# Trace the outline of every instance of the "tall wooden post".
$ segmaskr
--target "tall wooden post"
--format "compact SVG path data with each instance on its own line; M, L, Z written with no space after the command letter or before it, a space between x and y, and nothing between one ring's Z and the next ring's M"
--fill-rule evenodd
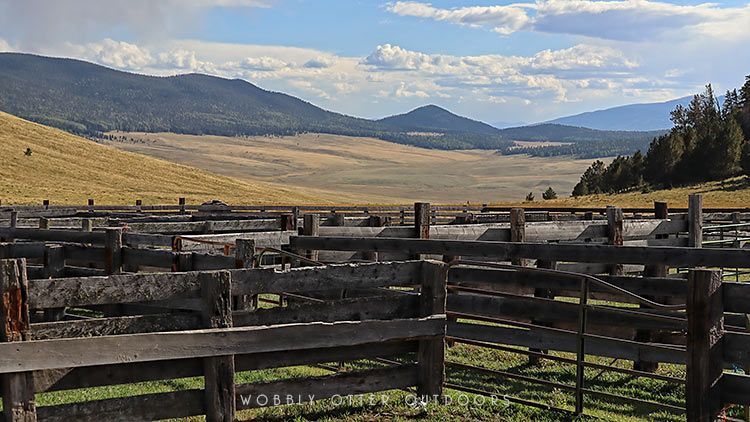
M12 229L17 227L18 223L18 212L16 211L11 211L10 218L9 227ZM15 240L12 236L7 238L3 239L3 241L11 243L15 243Z
M525 213L523 208L514 208L510 210L510 232L511 242L525 242L526 238L525 233ZM524 266L528 266L528 260L521 258L514 258L510 261L513 265Z
M142 200L138 199L135 202L136 212L142 212Z
M43 205L44 209L48 209L50 205L50 201L49 199L45 199L44 201L43 199Z
M701 194L690 194L688 204L688 229L689 235L688 242L688 246L698 248L702 247L703 211L703 203Z
M181 197L178 199L179 211L180 214L185 214L186 212L186 198L182 197Z
M612 206L608 206L606 211L608 228L608 239L610 245L621 246L624 244L623 232L624 216L621 208ZM621 275L624 273L622 264L613 264L610 268L610 275Z
M9 260L0 260L0 321L0 342L6 342L27 341L31 339L29 308L28 303L28 284L25 259L11 259ZM5 374L1 376L2 380L1 387L3 403L3 420L10 422L36 422L35 392L33 374L31 372Z
M104 247L105 259L105 270L107 274L120 274L122 271L122 228L107 228L105 231L105 243Z
M39 229L41 229L45 230L49 229L50 225L49 219L45 217L40 217L39 220Z
M688 278L687 317L688 322L687 345L687 384L686 388L687 418L688 422L709 422L714 420L721 408L720 380L723 370L723 356L724 314L722 280L721 270L695 269L690 271Z
M303 225L302 234L305 236L319 236L320 224L320 214L305 214L303 217ZM308 250L304 252L304 253L307 258L316 261L318 260L319 252L316 250Z
M204 380L204 389L206 408L206 420L210 422L230 422L234 420L235 411L234 356L203 358ZM208 272L200 274L201 295L203 306L202 314L204 326L208 328L227 328L232 327L231 274L227 270L217 272Z
M417 395L428 400L432 399L437 400L442 396L445 374L444 370L445 364L445 334L433 339L420 340L417 355L419 370L419 382L417 388ZM442 263L433 261L422 262L420 293L420 316L425 317L433 315L444 315L446 311L446 298L448 266Z
M93 222L90 218L85 218L81 220L82 226L82 231L87 232L91 232L93 229Z
M296 206L292 208L292 230L297 231L298 231L299 226L300 208Z
M89 212L93 212L95 203L94 199L90 198L89 198L87 202L87 208Z
M644 269L644 277L668 277L669 266L658 265L647 265ZM657 202L654 202L654 218L657 220L664 220L668 219L668 206L666 202ZM653 373L658 369L659 363L646 361L635 361L632 369ZM650 330L636 330L634 340L639 342L648 343L654 341L654 333ZM645 298L659 302L664 301L659 298L651 296ZM657 238L665 238L669 235L657 235Z
M550 289L542 288L534 288L534 297L549 299L554 299L554 294ZM557 261L551 261L537 260L536 264L537 268L548 269L557 270ZM540 357L531 355L529 358L529 364L536 365L540 363ZM531 352L547 354L549 350L529 348ZM544 326L548 326L549 324L545 322L532 319L531 323L534 324Z
M44 253L44 263L45 277L50 278L60 278L64 276L65 257L63 247L59 245L46 245ZM65 307L59 308L50 308L44 310L44 320L48 322L63 320L65 315Z
M255 248L256 243L254 239L235 239L235 252L236 268L255 268ZM236 310L241 310L254 309L254 305L256 301L256 296L250 297L243 295L238 296L233 296L233 308Z
M414 204L415 222L415 234L418 239L430 239L430 204L426 203L418 202ZM412 259L421 259L421 255L417 254Z

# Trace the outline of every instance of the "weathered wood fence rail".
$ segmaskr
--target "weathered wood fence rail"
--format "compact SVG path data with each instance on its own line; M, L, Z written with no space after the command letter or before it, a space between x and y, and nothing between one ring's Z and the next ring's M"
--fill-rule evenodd
M5 420L147 420L186 417L205 414L209 420L231 421L237 409L275 404L248 400L261 395L285 399L289 394L320 399L341 395L417 387L417 393L426 396L441 395L443 380L443 340L445 332L445 305L446 265L438 262L420 261L397 263L349 264L333 266L295 269L283 272L267 269L110 276L27 281L24 260L15 259L0 261L0 292L3 296L0 365ZM34 393L187 377L204 376L205 387L201 390L189 390L39 407L34 406ZM92 306L192 299L202 304L198 313L103 318L36 324L29 322L29 309ZM346 289L385 288L395 286L419 286L420 293L403 293L386 299L382 296L347 299L332 303L312 303L281 308L232 311L232 296L287 292L305 292L333 288ZM343 373L325 377L281 380L268 383L235 385L234 374L238 371L392 356L411 356L403 362L376 369Z

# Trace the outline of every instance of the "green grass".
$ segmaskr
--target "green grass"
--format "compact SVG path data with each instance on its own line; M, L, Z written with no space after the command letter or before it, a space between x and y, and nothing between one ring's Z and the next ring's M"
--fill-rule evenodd
M453 403L449 405L430 404L426 406L414 406L407 392L395 391L380 394L359 396L354 401L327 400L311 403L241 411L238 416L242 420L348 420L363 421L386 420L475 420L519 421L524 420L563 421L575 419L568 413L561 413L508 403L502 399L503 395L510 395L562 408L573 409L574 403L571 392L537 386L528 383L503 379L449 366L447 370L448 382L494 393L499 397L495 402L449 389L445 392ZM447 361L516 373L570 385L575 384L575 366L543 359L539 365L529 365L527 356L462 344L457 344L447 350ZM671 383L592 369L586 369L587 388L684 407L684 389ZM181 379L38 394L37 405L42 406L154 393L202 388L202 377ZM641 420L680 421L683 417L641 405L621 403L608 399L586 398L586 413L592 417L616 421ZM288 378L329 375L331 371L315 366L294 367L237 373L236 383L256 383ZM343 370L367 369L384 365L373 361L347 362ZM661 365L658 373L678 377L684 377L684 367L673 365ZM606 359L588 358L592 361L628 368L633 363ZM467 398L473 403L469 407L458 402ZM572 354L555 354L572 358ZM484 403L474 403L475 399Z

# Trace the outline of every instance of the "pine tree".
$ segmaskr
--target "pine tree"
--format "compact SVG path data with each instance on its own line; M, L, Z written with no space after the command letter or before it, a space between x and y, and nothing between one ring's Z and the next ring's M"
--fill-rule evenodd
M542 196L544 200L550 200L557 199L557 195L555 191L554 191L552 187L548 187L546 191L543 192Z

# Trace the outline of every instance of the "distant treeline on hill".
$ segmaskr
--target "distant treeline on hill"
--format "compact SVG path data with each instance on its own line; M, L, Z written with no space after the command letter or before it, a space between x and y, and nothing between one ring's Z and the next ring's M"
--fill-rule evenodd
M742 88L728 91L722 105L718 101L710 84L703 93L695 95L687 107L677 106L670 116L674 126L667 134L659 136L651 142L645 155L639 151L631 156L619 156L608 166L597 160L586 171L572 192L573 196L603 193L614 193L647 186L670 187L676 185L719 180L742 174L750 174L750 74Z

